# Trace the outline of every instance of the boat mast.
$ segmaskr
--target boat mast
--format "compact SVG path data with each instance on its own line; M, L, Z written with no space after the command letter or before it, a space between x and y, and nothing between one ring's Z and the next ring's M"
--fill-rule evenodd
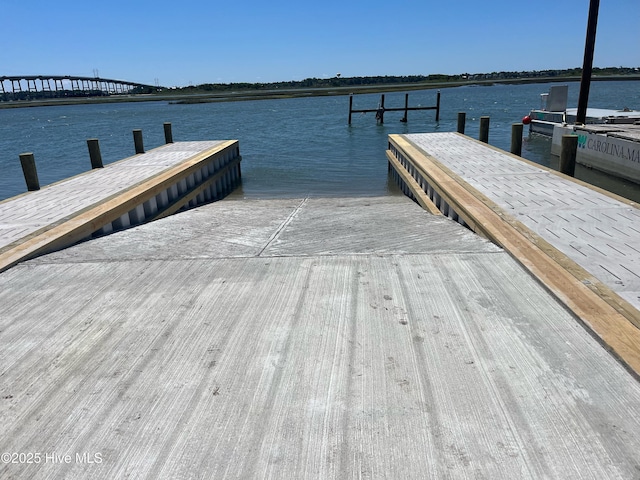
M599 6L599 0L590 0L590 3L583 65L576 121L576 125L584 125L586 122L586 115L589 93L595 44L597 21Z

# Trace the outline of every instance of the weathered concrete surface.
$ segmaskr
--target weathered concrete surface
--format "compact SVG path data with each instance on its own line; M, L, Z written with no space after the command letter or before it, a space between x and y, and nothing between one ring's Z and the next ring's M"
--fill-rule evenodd
M40 453L40 464L0 464L0 478L421 478L637 478L640 472L640 385L576 321L505 253L446 218L431 217L403 197L219 202L27 262L0 274L0 452Z

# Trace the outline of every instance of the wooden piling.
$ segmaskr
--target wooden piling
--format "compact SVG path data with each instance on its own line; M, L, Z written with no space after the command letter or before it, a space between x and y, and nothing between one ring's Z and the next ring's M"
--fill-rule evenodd
M353 102L353 94L350 94L349 99L349 107L348 124L351 125L352 118Z
M458 112L457 121L457 132L463 134L465 133L466 112Z
M138 129L134 129L133 132L135 151L136 154L140 154L144 153L143 139L142 134L142 130Z
M88 139L87 143L92 169L103 168L103 163L98 139Z
M511 140L511 153L516 155L521 156L522 151L523 123L516 123L512 125Z
M40 188L34 156L34 154L30 152L19 155L20 160L26 184L28 191L32 191L39 190Z
M559 166L560 172L573 177L575 173L576 155L577 151L578 137L577 135L562 135L561 152Z
M376 114L376 119L380 124L384 124L384 113L385 109L384 105L385 101L385 96L383 93L381 96L381 101L380 106L377 111Z
M404 112L404 116L400 121L404 123L406 123L408 120L408 100L409 94L407 93L406 92L405 97Z
M163 124L164 128L165 142L167 144L173 143L172 130L172 126L170 122L166 122Z
M381 95L381 101L379 105L376 109L353 109L353 94L350 94L349 103L349 112L348 123L350 126L352 119L352 113L367 113L372 112L376 114L375 117L378 123L384 123L384 114L388 111L404 111L404 117L399 121L406 122L408 117L408 111L429 110L436 110L436 121L439 121L440 101L440 93L438 90L437 97L437 105L425 107L420 106L416 107L410 107L408 104L408 94L405 94L405 104L403 107L393 108L385 108L385 94Z
M489 141L489 129L490 117L486 116L482 116L481 118L480 116L480 122L479 139L481 142L488 143Z

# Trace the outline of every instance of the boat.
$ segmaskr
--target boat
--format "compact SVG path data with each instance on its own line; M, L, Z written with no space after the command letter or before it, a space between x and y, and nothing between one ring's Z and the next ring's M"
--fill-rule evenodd
M570 134L578 135L578 147L575 162L640 184L640 111L627 109L619 110L596 108L587 108L585 125L576 125L577 109L567 107L568 85L551 86L549 92L541 95L541 108L530 111L529 115L523 118L523 123L528 124L530 133L552 137L551 154L559 156L561 152L562 136Z
M531 133L553 136L554 126L561 125L575 124L577 116L577 108L567 108L568 98L568 85L558 85L549 87L549 92L541 94L541 109L534 109L523 119L523 123L528 124ZM588 107L586 113L585 125L600 124L634 124L640 121L640 111L632 110L626 108L621 110L594 108Z

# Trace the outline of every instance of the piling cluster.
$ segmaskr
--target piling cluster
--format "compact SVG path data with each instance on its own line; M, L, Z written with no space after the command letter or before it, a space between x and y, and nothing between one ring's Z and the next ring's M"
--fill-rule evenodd
M28 191L35 191L40 189L40 187L34 155L31 151L19 155L24 177ZM103 168L103 162L98 139L88 139L87 143L91 165L92 169ZM141 154L145 153L142 133L141 129L133 129L134 148L136 154ZM173 143L172 126L168 121L163 124L164 129L165 143L168 144Z

